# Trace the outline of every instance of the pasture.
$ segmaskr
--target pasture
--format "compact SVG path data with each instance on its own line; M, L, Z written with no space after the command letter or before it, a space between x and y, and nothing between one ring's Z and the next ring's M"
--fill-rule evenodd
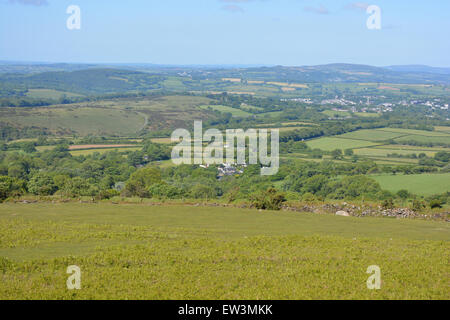
M449 299L448 279L449 225L444 222L379 218L359 218L287 212L276 212L214 207L127 205L66 203L62 204L0 204L0 299L277 299ZM81 290L69 291L66 287L66 267L74 264L82 268ZM380 290L367 290L367 267L371 265L378 265L381 269L382 286Z
M366 130L360 130L343 134L337 137L342 138L355 139L364 140L378 142L396 138L402 136L402 134L400 133L390 132L378 130L370 129Z
M223 113L229 113L234 117L246 117L251 116L251 113L244 111L243 110L230 107L221 105L203 105L205 106L200 106L201 109L204 109L209 110L209 109Z
M313 149L320 149L326 151L332 151L336 149L342 149L340 150L349 149L360 148L374 146L377 144L370 141L356 140L344 138L332 137L324 137L317 139L311 140L306 142L309 147Z
M27 93L26 91L26 96L31 98L40 99L60 99L64 97L72 98L73 97L81 97L82 95L77 94L69 92L50 89L28 89Z
M404 189L414 194L426 196L436 194L441 194L450 191L450 173L443 173L441 174L423 174L401 175L380 175L372 176L381 186L383 189L394 192Z
M324 114L331 118L336 118L349 117L352 115L347 111L338 111L330 110L326 110L322 112Z

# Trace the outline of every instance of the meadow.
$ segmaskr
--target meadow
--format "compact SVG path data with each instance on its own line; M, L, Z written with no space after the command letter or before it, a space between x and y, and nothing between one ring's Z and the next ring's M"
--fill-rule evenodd
M308 141L307 144L310 148L315 149L320 149L326 151L331 151L337 149L342 149L340 150L349 149L361 148L365 147L376 146L377 144L373 142L369 141L357 140L344 138L332 137L325 137Z
M372 176L381 186L383 189L394 192L404 189L414 194L428 196L428 195L439 194L447 192L450 192L450 173L442 173L440 174L395 175L380 175Z
M200 106L201 109L206 109L206 110L210 109L216 111L218 111L222 113L228 113L232 114L233 117L247 117L252 115L248 112L238 109L226 106L220 105L206 105L204 106Z
M91 204L68 203L64 204L7 204L0 204L0 299L281 299L448 299L448 258L450 234L448 224L444 222L379 218L359 218L301 213L263 211L233 208L185 206L116 205L107 203ZM66 267L74 264L82 268L81 290L69 291L66 287ZM367 267L371 265L381 266L382 290L367 290Z

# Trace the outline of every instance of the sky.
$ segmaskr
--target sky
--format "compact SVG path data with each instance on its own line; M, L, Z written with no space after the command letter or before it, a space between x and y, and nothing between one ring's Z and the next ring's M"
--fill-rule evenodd
M0 0L0 60L16 61L98 63L143 63L185 65L279 65L293 66L338 63L367 64L377 66L417 64L445 67L450 67L450 0L372 0L368 2L345 0L109 0ZM381 10L381 30L368 30L366 23L370 15L365 11L369 5L377 5ZM80 7L81 29L68 30L67 22L70 16L66 11L71 4Z

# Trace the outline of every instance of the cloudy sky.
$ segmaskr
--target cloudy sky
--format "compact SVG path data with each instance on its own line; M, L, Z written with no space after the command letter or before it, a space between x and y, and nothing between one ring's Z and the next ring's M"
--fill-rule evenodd
M339 62L368 64L380 66L398 64L421 64L450 67L450 18L450 0L413 1L409 0L371 0L367 2L344 0L128 0L0 0L0 60L62 62L86 62L180 64L221 64L312 65ZM380 6L382 13L382 30L369 30L365 24L369 16L366 12L368 4ZM65 23L69 16L66 12L68 5L78 5L81 10L81 30L68 30Z

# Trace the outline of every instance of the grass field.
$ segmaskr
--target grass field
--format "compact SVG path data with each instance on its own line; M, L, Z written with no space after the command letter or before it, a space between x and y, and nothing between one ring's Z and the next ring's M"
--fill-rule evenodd
M392 128L382 128L376 130L381 131L399 133L405 135L414 135L432 137L446 137L450 139L450 132L448 133L437 131L414 130L412 129Z
M395 140L399 142L415 141L423 143L442 143L448 145L450 145L450 135L446 136L429 136L411 135L407 135L409 136L405 136L395 139Z
M408 175L381 175L373 176L374 179L379 182L382 188L389 191L396 192L402 189L405 189L414 194L421 195L428 195L444 193L450 191L450 173L445 173L441 174L430 174Z
M402 155L406 155L417 154L423 153L430 157L433 157L436 153L438 151L422 150L415 150L395 149L383 148L379 147L376 147L372 148L365 148L355 149L354 152L355 154L363 156L376 157L387 157L388 154L392 154L394 153Z
M371 141L383 141L396 138L402 136L402 134L400 133L382 131L380 130L369 129L367 130L360 130L352 132L347 133L339 136L337 136L341 138L356 139Z
M330 110L326 110L322 112L322 113L332 118L337 118L348 117L352 115L349 112L345 111L338 111Z
M450 134L450 126L436 126L435 129L437 131L446 133Z
M310 148L315 149L320 149L326 151L331 151L337 149L342 149L340 150L358 148L374 146L377 144L376 143L369 141L356 140L339 138L335 137L325 137L308 141L307 144Z
M380 117L380 114L376 113L362 112L354 112L353 114L359 117L372 118Z
M398 220L378 218L346 218L333 216L284 212L262 212L233 208L95 204L73 204L0 204L0 299L256 299L448 299L448 259L450 232L448 223L416 220ZM66 267L74 264L82 268L81 290L73 291L66 290ZM370 265L381 266L382 290L366 289L367 269Z
M71 155L74 156L78 156L83 155L85 156L90 155L96 153L104 154L104 153L116 151L119 152L131 152L138 151L142 149L142 147L121 147L117 148L101 148L95 149L97 148L81 150L76 150L70 151Z
M51 89L29 89L26 94L28 98L29 97L37 99L59 99L65 96L69 98L74 97L80 97L81 95L69 92L53 90Z
M231 113L233 117L247 117L251 115L251 114L245 111L238 109L226 106L218 105L207 105L199 107L202 109L210 109L221 112L222 113Z

